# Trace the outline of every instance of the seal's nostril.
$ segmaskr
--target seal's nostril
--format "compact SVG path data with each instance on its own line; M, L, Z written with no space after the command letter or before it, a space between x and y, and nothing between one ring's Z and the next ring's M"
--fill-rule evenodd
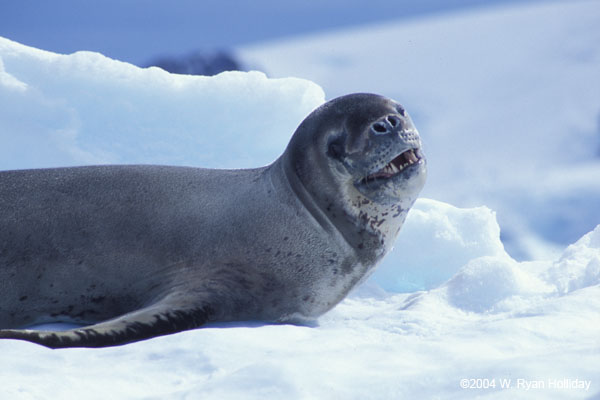
M372 127L375 132L380 133L384 133L388 132L388 131L386 127L383 123L379 122L378 122L374 124L373 125Z
M400 124L400 120L397 117L393 116L389 116L388 115L387 120L391 125L391 126L395 128L396 127Z

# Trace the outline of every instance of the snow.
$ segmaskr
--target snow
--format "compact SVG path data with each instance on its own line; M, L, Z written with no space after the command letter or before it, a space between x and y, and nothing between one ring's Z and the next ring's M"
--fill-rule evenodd
M256 322L220 324L115 348L50 350L27 342L0 340L2 398L260 399L269 398L309 399L470 398L598 398L600 391L600 229L598 214L598 162L590 150L598 141L595 123L600 106L598 67L598 2L575 2L504 9L410 23L320 39L320 45L348 53L334 62L347 86L337 86L325 75L311 79L325 87L328 96L364 88L401 99L413 115L427 145L432 177L428 185L429 198L418 199L392 251L372 277L343 302L310 326L267 325ZM319 85L296 78L269 79L262 73L226 73L210 78L172 75L155 68L143 69L90 52L60 55L27 47L0 37L0 169L43 167L97 163L156 163L216 167L247 167L267 164L282 152L297 123L326 97ZM403 53L410 39L415 52L434 59L433 51L447 72L426 62L407 79L382 87L357 78L351 80L352 47L366 51L373 47L368 38L391 33L399 38L390 49ZM529 261L518 261L506 252L502 240L505 224L518 244L544 254ZM547 217L564 218L570 232L562 241L585 229L570 245L548 253L546 240L561 224ZM464 52L457 59L468 57L476 72L483 62L489 73L457 74L458 62L444 46L459 39ZM511 147L505 142L516 141L529 152L530 165L520 158L505 169L493 168ZM513 68L507 71L484 41L494 39L511 45L502 49ZM535 73L527 68L518 81L519 97L511 83L524 63L535 69L544 63L559 75L542 68ZM551 35L534 34L538 18L552 26ZM286 57L309 69L288 42ZM314 70L333 58L313 56ZM500 226L495 211L511 214ZM413 62L409 57L399 57L398 69ZM570 53L550 42L569 43ZM545 112L548 97L559 103ZM451 205L470 202L479 204L468 208ZM465 34L476 25L480 35ZM484 183L491 177L500 190ZM475 388L461 388L464 380ZM449 179L460 170L460 179ZM433 81L424 85L427 73Z
M497 211L505 242L511 254L520 259L536 259L549 254L558 255L561 249L594 227L600 220L600 59L600 5L598 1L570 1L521 6L501 7L433 17L426 20L401 21L243 48L238 53L252 64L260 67L272 76L294 76L309 79L322 86L329 99L343 93L363 91L383 94L404 103L421 133L429 160L429 176L423 195L464 207L485 205Z
M405 292L435 288L450 278L465 264L471 259L487 256L499 256L505 253L500 238L500 230L493 212L485 207L466 209L459 209L448 204L428 199L420 199L413 208L403 228L403 232L412 230L412 234L400 235L393 250L387 255L371 280L386 291ZM397 265L402 265L402 269L398 270Z
M11 138L0 149L0 169L14 169L114 163L150 163L229 168L241 168L267 164L279 156L299 122L315 107L324 101L323 89L311 82L297 79L267 79L263 73L228 72L213 78L194 76L172 75L158 68L141 69L132 65L107 58L98 53L78 52L71 55L60 55L26 47L0 37L0 105L0 135ZM249 143L254 151L248 152Z

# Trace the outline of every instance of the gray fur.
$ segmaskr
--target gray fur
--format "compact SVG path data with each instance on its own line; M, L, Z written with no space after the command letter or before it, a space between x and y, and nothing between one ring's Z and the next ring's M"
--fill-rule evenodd
M317 317L333 307L368 274L391 247L409 209L423 185L426 173L418 135L405 111L394 101L375 95L355 94L332 100L311 113L298 128L283 155L268 167L245 170L219 170L158 166L99 166L0 172L0 337L28 340L50 347L98 347L118 345L200 326L207 322L252 320L279 321ZM390 179L365 179L406 149L415 149L421 160ZM91 325L63 332L40 332L20 328L53 321L73 322Z

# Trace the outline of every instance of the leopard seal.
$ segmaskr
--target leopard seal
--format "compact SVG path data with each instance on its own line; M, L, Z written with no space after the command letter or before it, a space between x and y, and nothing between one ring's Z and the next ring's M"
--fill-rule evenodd
M277 322L316 318L339 303L353 287L366 278L389 249L426 180L426 164L417 130L403 107L391 99L372 94L351 94L329 101L310 113L295 131L283 155L266 167L241 170L223 170L147 165L93 166L0 172L0 338L28 340L51 348L115 346L195 328L210 322L255 320ZM25 328L50 321L73 322L84 326L66 331L40 331Z

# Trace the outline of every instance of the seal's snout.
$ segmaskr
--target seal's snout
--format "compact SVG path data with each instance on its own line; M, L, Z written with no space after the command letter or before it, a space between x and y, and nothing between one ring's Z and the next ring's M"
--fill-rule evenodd
M369 128L372 140L369 142L374 156L366 169L368 173L363 176L359 184L372 186L373 182L384 183L400 176L412 176L416 173L413 167L420 168L424 166L424 156L421 150L421 143L419 135L410 118L403 109L399 108L396 113L386 114L371 124Z

